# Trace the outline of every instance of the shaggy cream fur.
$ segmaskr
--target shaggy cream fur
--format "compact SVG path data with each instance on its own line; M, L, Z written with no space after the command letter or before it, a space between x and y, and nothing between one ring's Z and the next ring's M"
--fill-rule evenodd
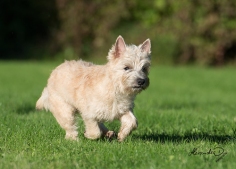
M123 38L119 36L108 54L108 63L104 65L95 65L91 63L82 61L66 61L55 69L51 74L48 80L47 86L44 89L41 96L36 104L36 109L45 109L51 111L59 124L66 132L66 138L68 139L77 140L78 136L75 114L79 112L84 121L86 129L84 136L90 139L96 139L102 136L110 137L114 137L115 133L113 131L109 131L103 124L104 121L112 121L116 119L120 120L121 126L118 135L118 140L122 142L129 133L137 127L137 121L133 113L134 101L136 95L149 86L149 80L148 75L150 64L151 43L149 39L139 46L131 45L126 45Z

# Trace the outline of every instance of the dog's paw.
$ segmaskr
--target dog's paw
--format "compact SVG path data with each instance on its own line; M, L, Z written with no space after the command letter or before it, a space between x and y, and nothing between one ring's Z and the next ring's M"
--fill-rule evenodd
M110 140L116 138L116 133L113 131L109 131L105 134L105 138L108 138Z
M125 136L121 133L118 133L118 138L117 138L119 142L123 142L125 140Z
M72 135L66 134L65 139L73 141L79 141L79 139L77 135Z

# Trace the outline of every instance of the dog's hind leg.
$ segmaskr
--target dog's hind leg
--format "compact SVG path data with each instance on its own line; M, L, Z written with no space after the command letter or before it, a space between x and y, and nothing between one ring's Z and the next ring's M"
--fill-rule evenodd
M76 124L75 110L74 108L59 97L57 96L52 96L49 98L50 104L50 110L53 114L57 121L60 125L66 132L66 136L65 137L66 139L77 140L78 134Z
M99 123L99 127L102 132L102 135L107 138L110 139L116 138L115 137L116 135L114 131L112 131L108 130L104 124L103 123Z

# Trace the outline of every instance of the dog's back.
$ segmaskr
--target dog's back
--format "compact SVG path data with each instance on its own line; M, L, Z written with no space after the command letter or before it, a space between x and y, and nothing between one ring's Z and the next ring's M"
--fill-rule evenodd
M86 70L87 66L88 67L94 66L94 64L90 62L86 62L81 60L78 61L66 61L57 67L51 74L48 81L48 86L45 87L40 98L38 100L36 104L36 109L39 110L45 109L46 110L50 110L50 100L49 102L50 93L54 93L56 89L58 93L63 92L58 88L60 87L64 88L67 93L66 89L69 89L69 87L67 87L67 83L73 79L76 74L75 72L79 72L82 70Z

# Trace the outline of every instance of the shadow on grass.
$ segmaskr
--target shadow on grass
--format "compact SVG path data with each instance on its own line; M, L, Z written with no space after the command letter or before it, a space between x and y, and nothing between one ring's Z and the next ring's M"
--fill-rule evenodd
M172 109L176 110L180 110L184 108L189 108L194 109L198 107L199 107L198 103L194 102L191 102L187 103L170 103L157 105L155 106L159 108L157 109L164 110L171 110L169 109L173 110Z
M25 104L20 106L16 108L16 113L22 115L28 114L36 112L35 106L31 104L26 104L28 103Z
M220 143L224 144L225 143L233 142L236 143L236 135L234 134L233 136L229 135L211 135L206 133L196 134L187 134L181 135L157 134L153 133L151 134L137 135L133 135L133 138L142 140L146 141L161 142L161 143L170 142L177 143L186 142L186 143L194 141L202 141L200 140L206 141Z

